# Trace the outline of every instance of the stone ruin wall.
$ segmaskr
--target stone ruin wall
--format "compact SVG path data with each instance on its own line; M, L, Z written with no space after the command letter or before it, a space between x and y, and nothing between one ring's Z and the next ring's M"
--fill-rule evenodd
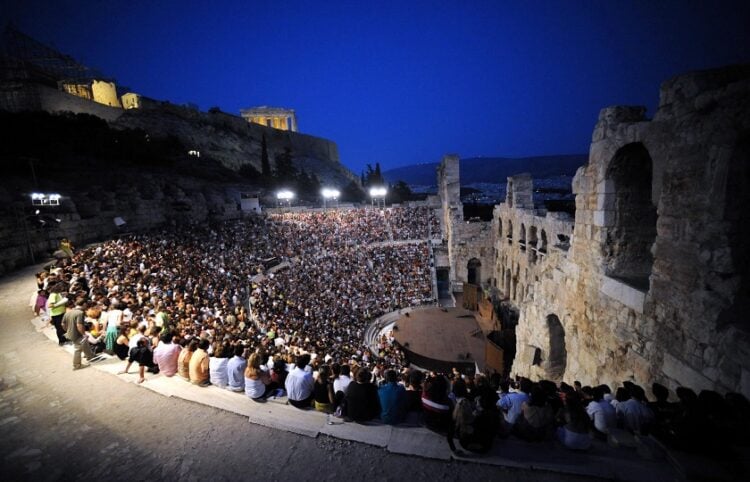
M482 265L481 276L483 283L488 283L491 276L492 257L491 228L489 222L463 222L463 206L460 200L460 184L459 157L455 155L445 155L438 169L438 192L441 204L438 214L440 220L443 237L447 242L451 289L454 292L461 292L468 277L467 263L474 258L478 259Z
M749 256L746 241L750 223L748 212L750 137L750 65L684 75L663 83L658 111L652 120L646 120L644 107L614 107L602 109L593 134L588 164L579 169L572 183L577 205L574 222L556 213L541 215L528 206L507 201L496 207L492 227L496 260L492 283L502 298L509 298L520 310L514 374L573 382L618 384L627 379L647 387L655 380L673 389L682 385L698 390L738 391L750 397L750 324L747 320ZM548 232L547 254L531 263L529 247L531 227ZM521 223L526 229L526 250L519 245ZM508 222L513 224L512 243L508 243ZM569 247L556 235L570 236Z

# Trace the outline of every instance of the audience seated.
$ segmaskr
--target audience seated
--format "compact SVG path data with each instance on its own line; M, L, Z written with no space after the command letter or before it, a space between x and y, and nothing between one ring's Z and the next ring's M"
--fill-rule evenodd
M604 439L620 418L621 426L638 434L652 433L667 445L694 451L721 451L731 443L749 444L750 405L742 395L704 391L697 395L685 387L677 388L678 403L669 402L669 391L658 383L651 386L656 401L649 403L642 388L627 381L614 398L608 386L559 385L543 380L535 384L524 378L512 389L498 374L490 380L480 374L471 379L454 372L452 385L443 373L431 373L425 381L423 371L407 369L409 362L389 333L379 333L372 347L363 342L366 327L379 316L400 308L433 303L428 240L440 230L433 210L425 208L390 208L383 210L361 209L276 214L212 225L176 226L164 231L125 237L75 252L51 272L38 274L34 311L40 314L48 307L54 325L65 299L85 298L87 343L105 345L108 353L139 363L142 382L145 369L155 365L166 376L178 375L200 385L211 383L261 400L285 387L290 405L301 408L314 406L326 412L342 408L351 420L362 422L380 417L385 423L400 423L406 411L421 411L425 427L456 436L464 449L480 452L489 449L496 434L513 432L527 440L545 439L557 426L560 441L568 448L585 449L592 442L588 431ZM270 270L266 260L277 257L279 267ZM317 381L312 377L311 359L317 370Z

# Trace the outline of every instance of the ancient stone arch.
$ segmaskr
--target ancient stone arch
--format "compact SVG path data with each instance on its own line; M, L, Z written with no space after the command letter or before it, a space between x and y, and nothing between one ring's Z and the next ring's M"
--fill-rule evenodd
M750 157L750 132L739 138L744 139L737 145L727 168L723 218L727 225L727 238L730 252L731 262L731 269L722 269L722 275L710 278L707 287L714 291L719 291L723 282L730 279L736 280L737 289L734 294L732 303L719 313L717 325L720 329L732 326L745 331L750 331L750 323L746 314L750 311L750 277L741 275L748 272L750 268L750 250L746 247L750 237L750 179L750 166L747 161Z
M567 364L567 351L565 343L565 334L564 327L556 314L551 314L546 317L546 327L548 332L549 348L544 365L547 377L552 380L558 380L563 378Z
M519 240L519 247L521 251L525 251L526 249L526 228L524 223L522 223L520 227Z
M467 282L471 284L480 285L481 283L481 262L478 258L473 258L468 261L467 266Z
M653 261L651 249L656 236L656 206L652 199L653 162L648 151L642 143L630 143L618 149L608 166L605 181L612 183L604 194L602 215L605 219L603 224L607 227L605 251L605 273L645 292L648 288Z

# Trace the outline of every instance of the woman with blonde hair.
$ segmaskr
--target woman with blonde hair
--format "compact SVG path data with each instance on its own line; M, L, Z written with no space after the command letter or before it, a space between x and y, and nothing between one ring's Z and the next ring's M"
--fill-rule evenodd
M261 368L261 361L264 357L259 352L254 352L249 357L247 367L245 371L245 392L248 397L254 401L259 402L264 401L266 397L270 394L272 389L271 384L271 380L269 374Z

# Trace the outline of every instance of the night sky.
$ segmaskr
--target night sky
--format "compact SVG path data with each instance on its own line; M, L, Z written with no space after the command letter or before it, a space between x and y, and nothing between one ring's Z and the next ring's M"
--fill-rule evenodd
M213 106L238 115L241 108L262 105L296 108L300 131L337 141L342 162L358 173L368 163L380 162L383 169L409 164L436 161L445 153L454 152L463 156L523 156L587 152L594 123L601 107L618 104L645 104L652 116L657 105L659 84L671 76L687 71L750 61L750 2L695 1L449 1L263 2L147 1L1 1L0 22L12 21L20 30L107 74L140 94L177 103L193 102L204 111Z

